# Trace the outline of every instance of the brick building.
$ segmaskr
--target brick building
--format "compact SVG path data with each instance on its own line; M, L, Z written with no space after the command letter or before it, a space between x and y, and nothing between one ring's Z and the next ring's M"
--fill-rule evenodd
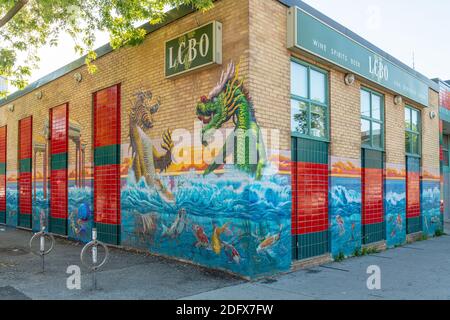
M98 49L97 73L90 75L80 59L0 101L0 224L36 230L45 225L51 232L79 241L90 241L92 227L96 227L102 241L120 246L137 248L250 277L286 271L294 265L355 255L365 246L394 247L422 234L433 235L443 227L440 209L439 106L439 85L423 76L314 9L297 0L218 0L212 10L202 13L183 8L171 11L163 24L145 27L149 34L141 46L112 51L108 45Z

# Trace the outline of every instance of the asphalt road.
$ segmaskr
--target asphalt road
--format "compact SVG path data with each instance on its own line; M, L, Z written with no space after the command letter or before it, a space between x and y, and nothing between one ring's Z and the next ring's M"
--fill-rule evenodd
M54 253L47 258L45 274L41 273L40 260L28 252L29 232L0 227L0 299L217 299L240 300L254 299L299 300L330 299L450 299L450 236L445 236L415 243L369 256L348 259L339 263L334 263L251 282L245 281L220 272L209 271L199 267L145 254L128 252L116 249L111 249L111 258L104 270L98 272L97 278L99 290L92 290L92 275L82 267L81 290L68 290L66 283L69 276L66 272L69 265L80 265L79 256L81 245L58 238ZM367 286L369 275L367 269L376 265L380 271L381 290L369 290Z

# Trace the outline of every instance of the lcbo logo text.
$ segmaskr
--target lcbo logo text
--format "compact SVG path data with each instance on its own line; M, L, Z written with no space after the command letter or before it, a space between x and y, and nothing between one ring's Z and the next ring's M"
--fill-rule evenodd
M177 52L177 56L174 56L174 47L169 47L169 61L170 63L169 68L172 69L178 65L188 65L192 63L199 55L204 58L208 55L210 48L210 40L208 34L203 33L198 43L196 38L192 38L187 41L183 41L179 44Z
M374 57L369 56L369 70L370 74L377 78L379 82L382 81L388 81L389 79L389 72L388 65L384 62L382 58L378 56L374 56Z

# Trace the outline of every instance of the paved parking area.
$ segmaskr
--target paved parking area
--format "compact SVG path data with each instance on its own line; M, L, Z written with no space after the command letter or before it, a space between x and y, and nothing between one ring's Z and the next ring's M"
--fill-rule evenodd
M100 290L92 291L92 276L84 269L82 276L82 290L68 290L66 284L67 276L66 272L68 265L79 264L80 244L58 239L55 251L47 260L47 268L45 274L40 273L40 260L28 252L27 244L31 234L28 232L0 227L0 299L224 299L235 300L258 299L299 300L332 299L450 299L450 236L445 236L415 243L376 254L294 272L252 282L248 282L219 272L215 272L187 264L140 253L127 252L116 249L111 249L111 258L105 270L98 273L98 282ZM368 277L367 268L374 265L379 267L381 272L381 290L369 290L366 284Z
M111 249L111 254L107 266L99 272L97 278L99 290L92 290L92 275L82 267L81 290L68 290L66 283L69 274L65 274L69 265L80 265L80 253L83 245L61 239L56 239L57 244L54 251L46 260L46 272L42 275L40 258L29 253L28 242L31 236L30 232L7 228L0 226L0 299L177 299L228 286L242 283L242 280L219 272L214 272L195 266L145 254L128 252L116 249Z

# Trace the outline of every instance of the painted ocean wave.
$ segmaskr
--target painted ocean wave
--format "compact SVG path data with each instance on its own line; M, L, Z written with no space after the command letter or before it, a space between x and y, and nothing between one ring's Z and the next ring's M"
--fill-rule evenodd
M165 201L154 187L148 187L143 178L137 183L131 182L122 187L121 204L123 210L136 210L140 213L162 212L175 214L180 208L189 208L189 215L201 217L231 218L248 219L255 221L266 219L277 219L290 218L290 209L291 205L290 194L291 188L288 177L272 176L266 177L261 181L256 181L250 178L242 176L241 172L234 171L223 174L219 180L214 175L205 177L194 173L173 178L165 177L160 178L165 186L170 185L172 179L176 180L175 185L171 191L175 197L174 203Z

